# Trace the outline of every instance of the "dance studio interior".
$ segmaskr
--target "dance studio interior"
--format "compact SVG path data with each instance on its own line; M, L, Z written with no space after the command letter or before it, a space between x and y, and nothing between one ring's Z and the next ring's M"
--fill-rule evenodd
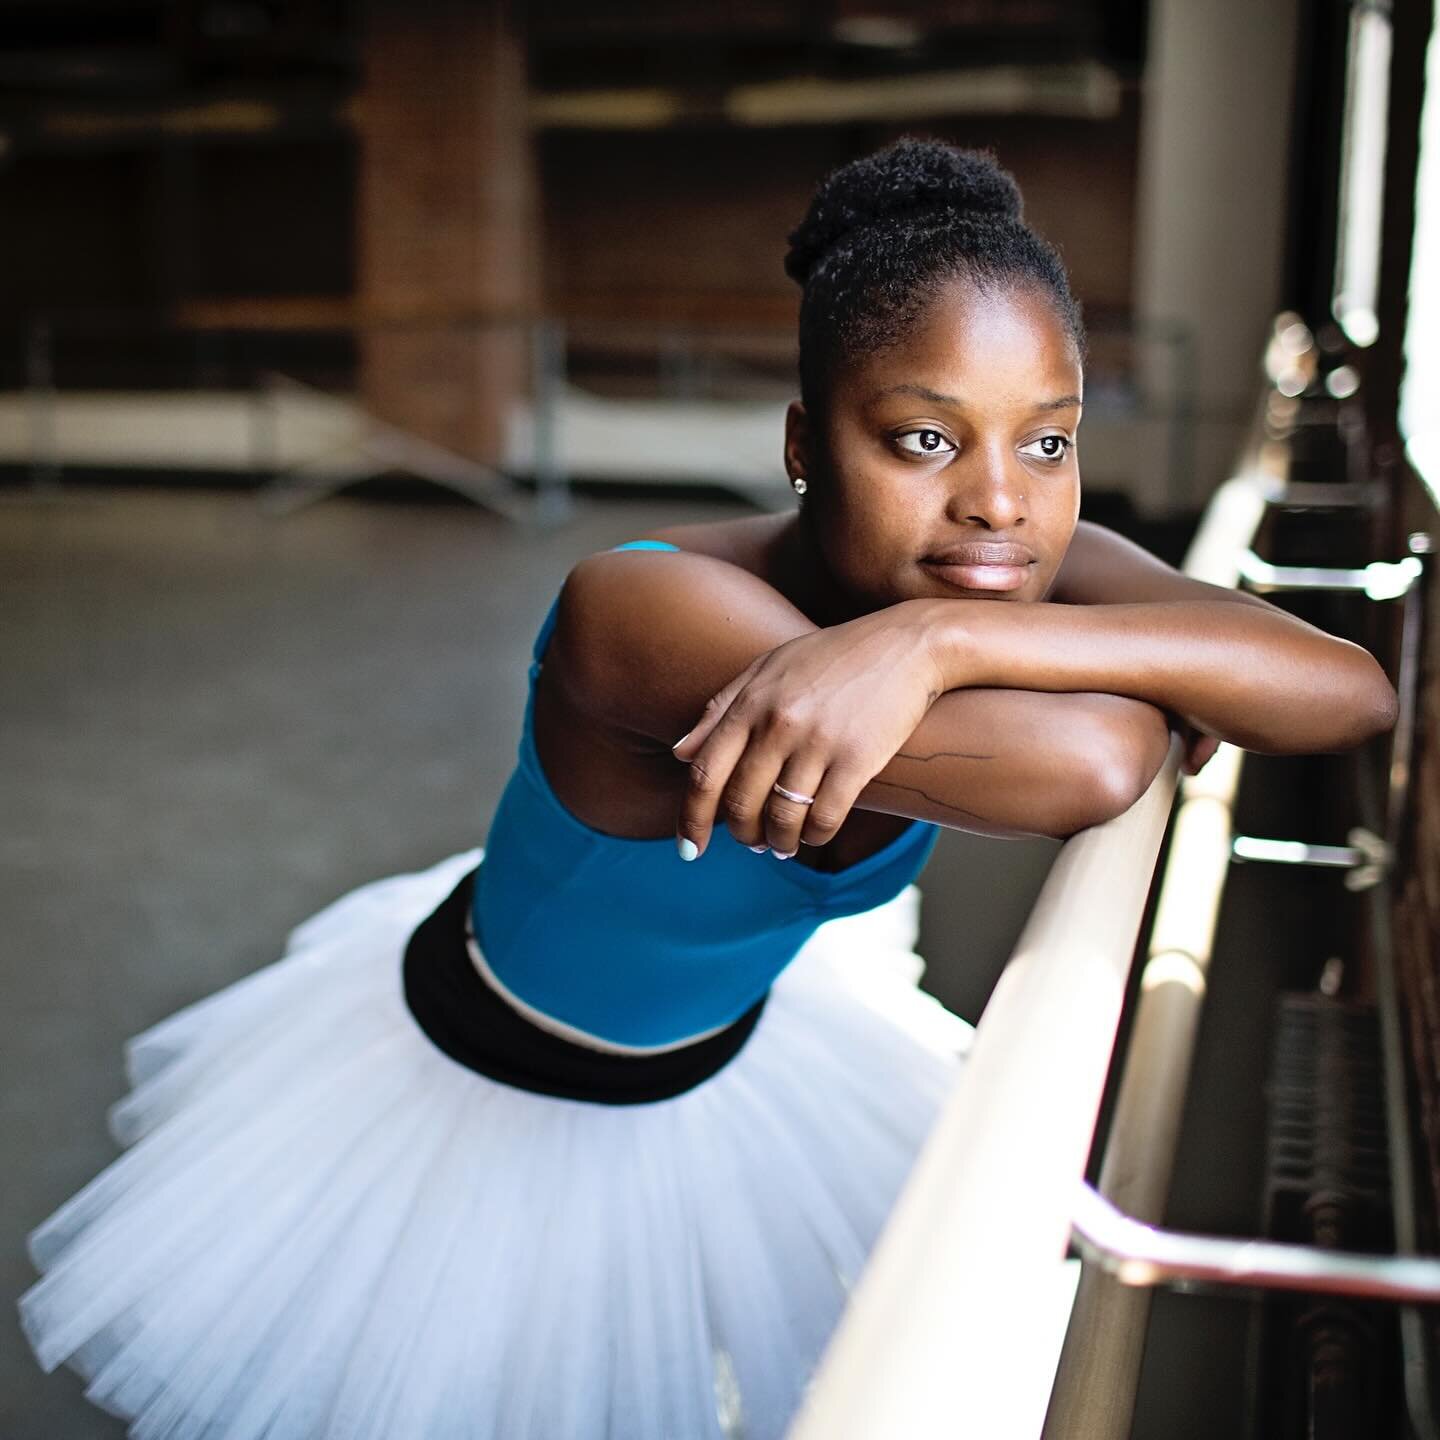
M919 884L923 988L977 1028L974 1047L847 1307L791 1431L798 1440L1302 1440L1433 1440L1440 1435L1440 609L1440 47L1431 0L189 0L0 0L0 1275L12 1300L36 1280L26 1234L118 1155L105 1115L125 1090L125 1040L273 961L299 921L349 889L483 843L514 758L535 632L572 565L660 528L791 510L782 436L796 384L797 288L783 268L786 240L826 171L907 135L992 151L1022 188L1025 220L1062 255L1086 328L1081 512L1199 579L1253 593L1375 655L1398 696L1394 729L1342 754L1254 755L1227 744L1193 777L1171 760L1130 811L1064 840L943 832ZM81 1376L38 1366L11 1311L0 1322L0 1435L6 1440L102 1440L154 1434L89 1404Z

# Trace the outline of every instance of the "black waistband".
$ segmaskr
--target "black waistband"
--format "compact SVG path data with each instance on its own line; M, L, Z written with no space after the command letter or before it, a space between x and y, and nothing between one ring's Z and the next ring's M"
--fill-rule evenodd
M410 937L405 953L403 971L405 1000L421 1029L440 1050L458 1062L490 1078L540 1094L612 1104L644 1103L680 1095L716 1072L738 1053L759 1020L765 997L724 1030L689 1045L651 1055L612 1054L587 1048L535 1026L486 983L474 966L466 950L466 920L470 910L475 875L472 871Z

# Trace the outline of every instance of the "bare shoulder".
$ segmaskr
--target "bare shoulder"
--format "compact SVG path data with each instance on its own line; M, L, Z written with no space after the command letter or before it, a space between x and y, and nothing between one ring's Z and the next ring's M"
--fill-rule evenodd
M1052 599L1065 603L1113 603L1122 599L1153 598L1134 594L1137 581L1163 585L1180 574L1173 567L1115 531L1091 521L1080 520L1055 580Z
M562 589L554 635L545 660L550 683L562 690L569 705L592 719L644 736L673 736L692 723L707 699L761 654L815 626L770 584L742 564L723 557L724 544L706 535L707 551L682 546L678 552L623 550L593 554L575 565ZM678 544L679 528L646 536Z
M1143 602L1222 600L1272 608L1257 597L1191 578L1128 538L1098 523L1080 520L1049 597L1058 603L1085 604L1117 604Z
M708 555L759 575L766 574L767 558L776 540L792 521L792 517L785 514L763 514L715 522L664 527L647 532L644 538L672 544L687 552Z

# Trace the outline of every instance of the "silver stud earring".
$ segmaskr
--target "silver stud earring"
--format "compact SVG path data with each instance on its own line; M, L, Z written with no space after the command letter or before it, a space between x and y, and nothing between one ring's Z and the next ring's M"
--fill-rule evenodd
M791 481L792 487L797 495L802 496L807 492L808 486L804 477L796 475Z

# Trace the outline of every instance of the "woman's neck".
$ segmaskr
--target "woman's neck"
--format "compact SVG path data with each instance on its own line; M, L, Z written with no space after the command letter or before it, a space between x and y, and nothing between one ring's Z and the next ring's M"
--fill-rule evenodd
M839 585L826 564L813 532L802 514L793 514L777 529L766 548L763 577L817 625L826 626L841 623L867 611L869 607Z
M758 576L821 627L841 623L873 608L840 587L825 564L822 552L804 516L791 512L664 528L653 532L655 538L732 563Z

